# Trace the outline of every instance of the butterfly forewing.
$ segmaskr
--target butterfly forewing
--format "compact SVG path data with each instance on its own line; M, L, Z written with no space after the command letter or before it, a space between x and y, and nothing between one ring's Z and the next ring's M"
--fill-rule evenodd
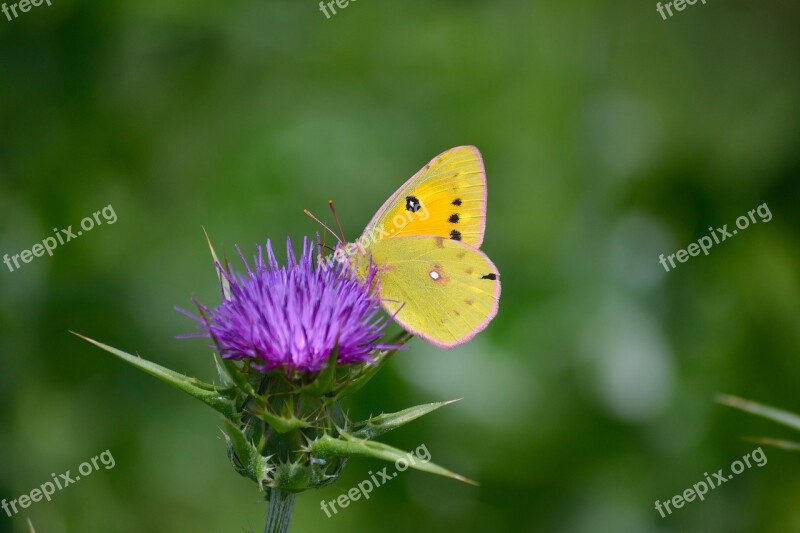
M480 152L474 146L464 146L451 149L437 156L404 184L381 208L367 227L363 235L371 245L376 241L395 237L421 235L434 236L461 241L477 248L482 244L485 226L486 200L486 182L484 166Z

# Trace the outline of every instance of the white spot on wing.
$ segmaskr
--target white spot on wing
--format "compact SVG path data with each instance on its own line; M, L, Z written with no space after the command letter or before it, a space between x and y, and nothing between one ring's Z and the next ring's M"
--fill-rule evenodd
M440 278L440 274L436 271L431 271L430 273L430 277L434 280L439 280Z

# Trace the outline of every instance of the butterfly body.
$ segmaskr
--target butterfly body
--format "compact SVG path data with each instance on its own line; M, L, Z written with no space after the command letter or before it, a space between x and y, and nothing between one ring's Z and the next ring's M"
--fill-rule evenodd
M352 251L348 260L359 275L366 280L371 265L377 266L376 281L383 306L404 328L438 346L448 348L464 343L486 327L497 312L500 293L499 272L489 258L478 249L483 242L486 208L486 178L481 156L476 147L464 146L446 151L435 158L411 178L390 197L373 218L359 240L344 247Z

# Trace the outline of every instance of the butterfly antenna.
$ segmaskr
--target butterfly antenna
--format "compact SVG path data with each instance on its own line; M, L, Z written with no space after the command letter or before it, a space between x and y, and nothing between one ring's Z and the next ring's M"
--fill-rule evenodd
M332 234L335 239L340 243L344 242L336 235L336 233L332 230L315 216L308 210L304 208L304 213L315 221Z
M329 206L333 214L334 218L336 222L341 235L341 239L340 243L346 241L345 235L341 224L338 216L335 209L333 200L329 200Z

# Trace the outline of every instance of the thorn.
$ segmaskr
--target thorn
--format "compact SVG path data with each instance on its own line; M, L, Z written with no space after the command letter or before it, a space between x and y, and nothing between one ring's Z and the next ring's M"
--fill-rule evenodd
M738 406L743 405L747 403L744 399L731 395L721 393L717 393L714 398L716 402L722 404L732 406Z
M461 398L454 399L452 400L440 402L442 403L442 406L446 406L460 401L464 399L462 396Z

